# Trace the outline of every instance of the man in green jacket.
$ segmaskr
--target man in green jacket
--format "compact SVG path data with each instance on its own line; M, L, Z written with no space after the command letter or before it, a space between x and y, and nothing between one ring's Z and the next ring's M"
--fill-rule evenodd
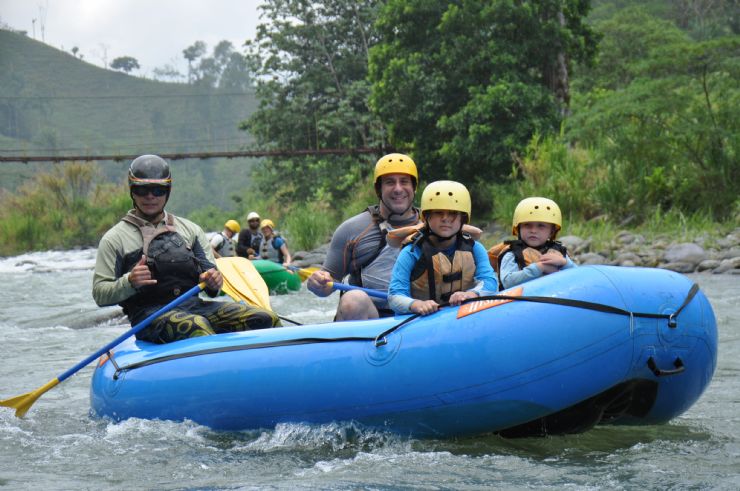
M202 229L193 222L164 211L173 185L168 162L156 155L143 155L130 162L128 182L134 208L103 236L99 245L93 281L92 295L99 306L121 305L131 324L136 324L200 282L206 282L205 293L214 298L224 284L221 274L216 268L212 250ZM136 338L156 343L165 343L193 337L228 332L266 328L280 325L277 316L269 311L241 303L205 301L196 296L156 318L149 326L138 333Z

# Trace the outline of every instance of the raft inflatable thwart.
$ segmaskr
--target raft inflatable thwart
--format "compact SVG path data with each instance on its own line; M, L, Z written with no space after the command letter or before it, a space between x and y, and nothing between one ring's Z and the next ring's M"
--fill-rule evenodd
M717 328L712 308L703 293L686 276L666 270L585 265L532 281L488 299L480 299L424 317L412 316L289 327L209 336L162 345L130 340L117 347L110 358L102 358L92 377L91 403L94 414L116 420L135 418L192 421L219 430L262 429L288 422L318 424L334 421L354 421L367 426L416 437L445 437L497 433L508 437L582 432L598 424L662 424L686 411L698 399L711 380L717 361Z

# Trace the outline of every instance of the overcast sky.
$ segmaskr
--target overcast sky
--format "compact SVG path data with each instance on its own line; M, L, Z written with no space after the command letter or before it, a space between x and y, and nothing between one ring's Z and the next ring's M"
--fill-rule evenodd
M199 40L207 43L209 56L213 47L221 40L231 41L237 51L242 52L241 46L246 39L253 39L258 21L260 0L0 0L0 25L6 25L16 30L26 30L28 36L68 52L76 45L87 61L103 67L103 57L106 52L108 64L119 56L131 56L137 59L142 69L134 74L150 75L153 69L169 64L175 66L183 75L187 70L187 63L182 54L183 50Z

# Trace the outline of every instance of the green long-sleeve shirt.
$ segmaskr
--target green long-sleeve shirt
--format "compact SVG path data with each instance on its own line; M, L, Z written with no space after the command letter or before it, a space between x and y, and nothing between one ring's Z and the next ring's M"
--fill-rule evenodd
M125 256L143 248L143 238L139 229L131 223L121 221L105 233L100 242L97 254L93 280L92 294L95 301L99 306L105 306L119 304L136 293L128 278L128 271L123 271ZM186 242L193 245L193 250L204 271L215 266L215 260L209 243L201 227L191 221L173 215L176 229ZM155 225L151 224L146 224L157 229L165 227L167 216L166 211L163 219ZM134 214L132 209L128 214Z

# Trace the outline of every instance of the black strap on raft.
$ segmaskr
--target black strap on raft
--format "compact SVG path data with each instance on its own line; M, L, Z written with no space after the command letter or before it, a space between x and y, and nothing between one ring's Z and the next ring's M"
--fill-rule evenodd
M560 305L585 309L634 317L661 319L668 319L668 326L674 329L677 325L676 318L680 313L690 302L699 290L699 286L694 283L688 293L681 306L674 312L670 314L646 313L641 313L633 312L616 307L597 303L563 298L532 296L520 296L498 295L485 296L467 300L466 303L471 301L490 300L507 300L522 301Z
M373 342L376 349L388 343L387 336L414 320L420 317L420 314L414 314L374 337L305 338L294 339L237 346L227 346L171 355L145 360L122 367L113 364L116 370L112 378L117 379L120 372L127 371L176 359L219 353L286 346L342 342ZM633 317L661 319L668 319L668 326L674 329L677 325L676 318L695 296L699 289L698 284L693 284L682 304L676 311L670 314L638 313L615 307L597 303L563 298L532 296L493 295L469 299L462 303L484 300L504 300L521 301L559 305ZM676 364L676 371L661 371L661 375L677 373L684 368ZM444 303L441 307L448 306Z

